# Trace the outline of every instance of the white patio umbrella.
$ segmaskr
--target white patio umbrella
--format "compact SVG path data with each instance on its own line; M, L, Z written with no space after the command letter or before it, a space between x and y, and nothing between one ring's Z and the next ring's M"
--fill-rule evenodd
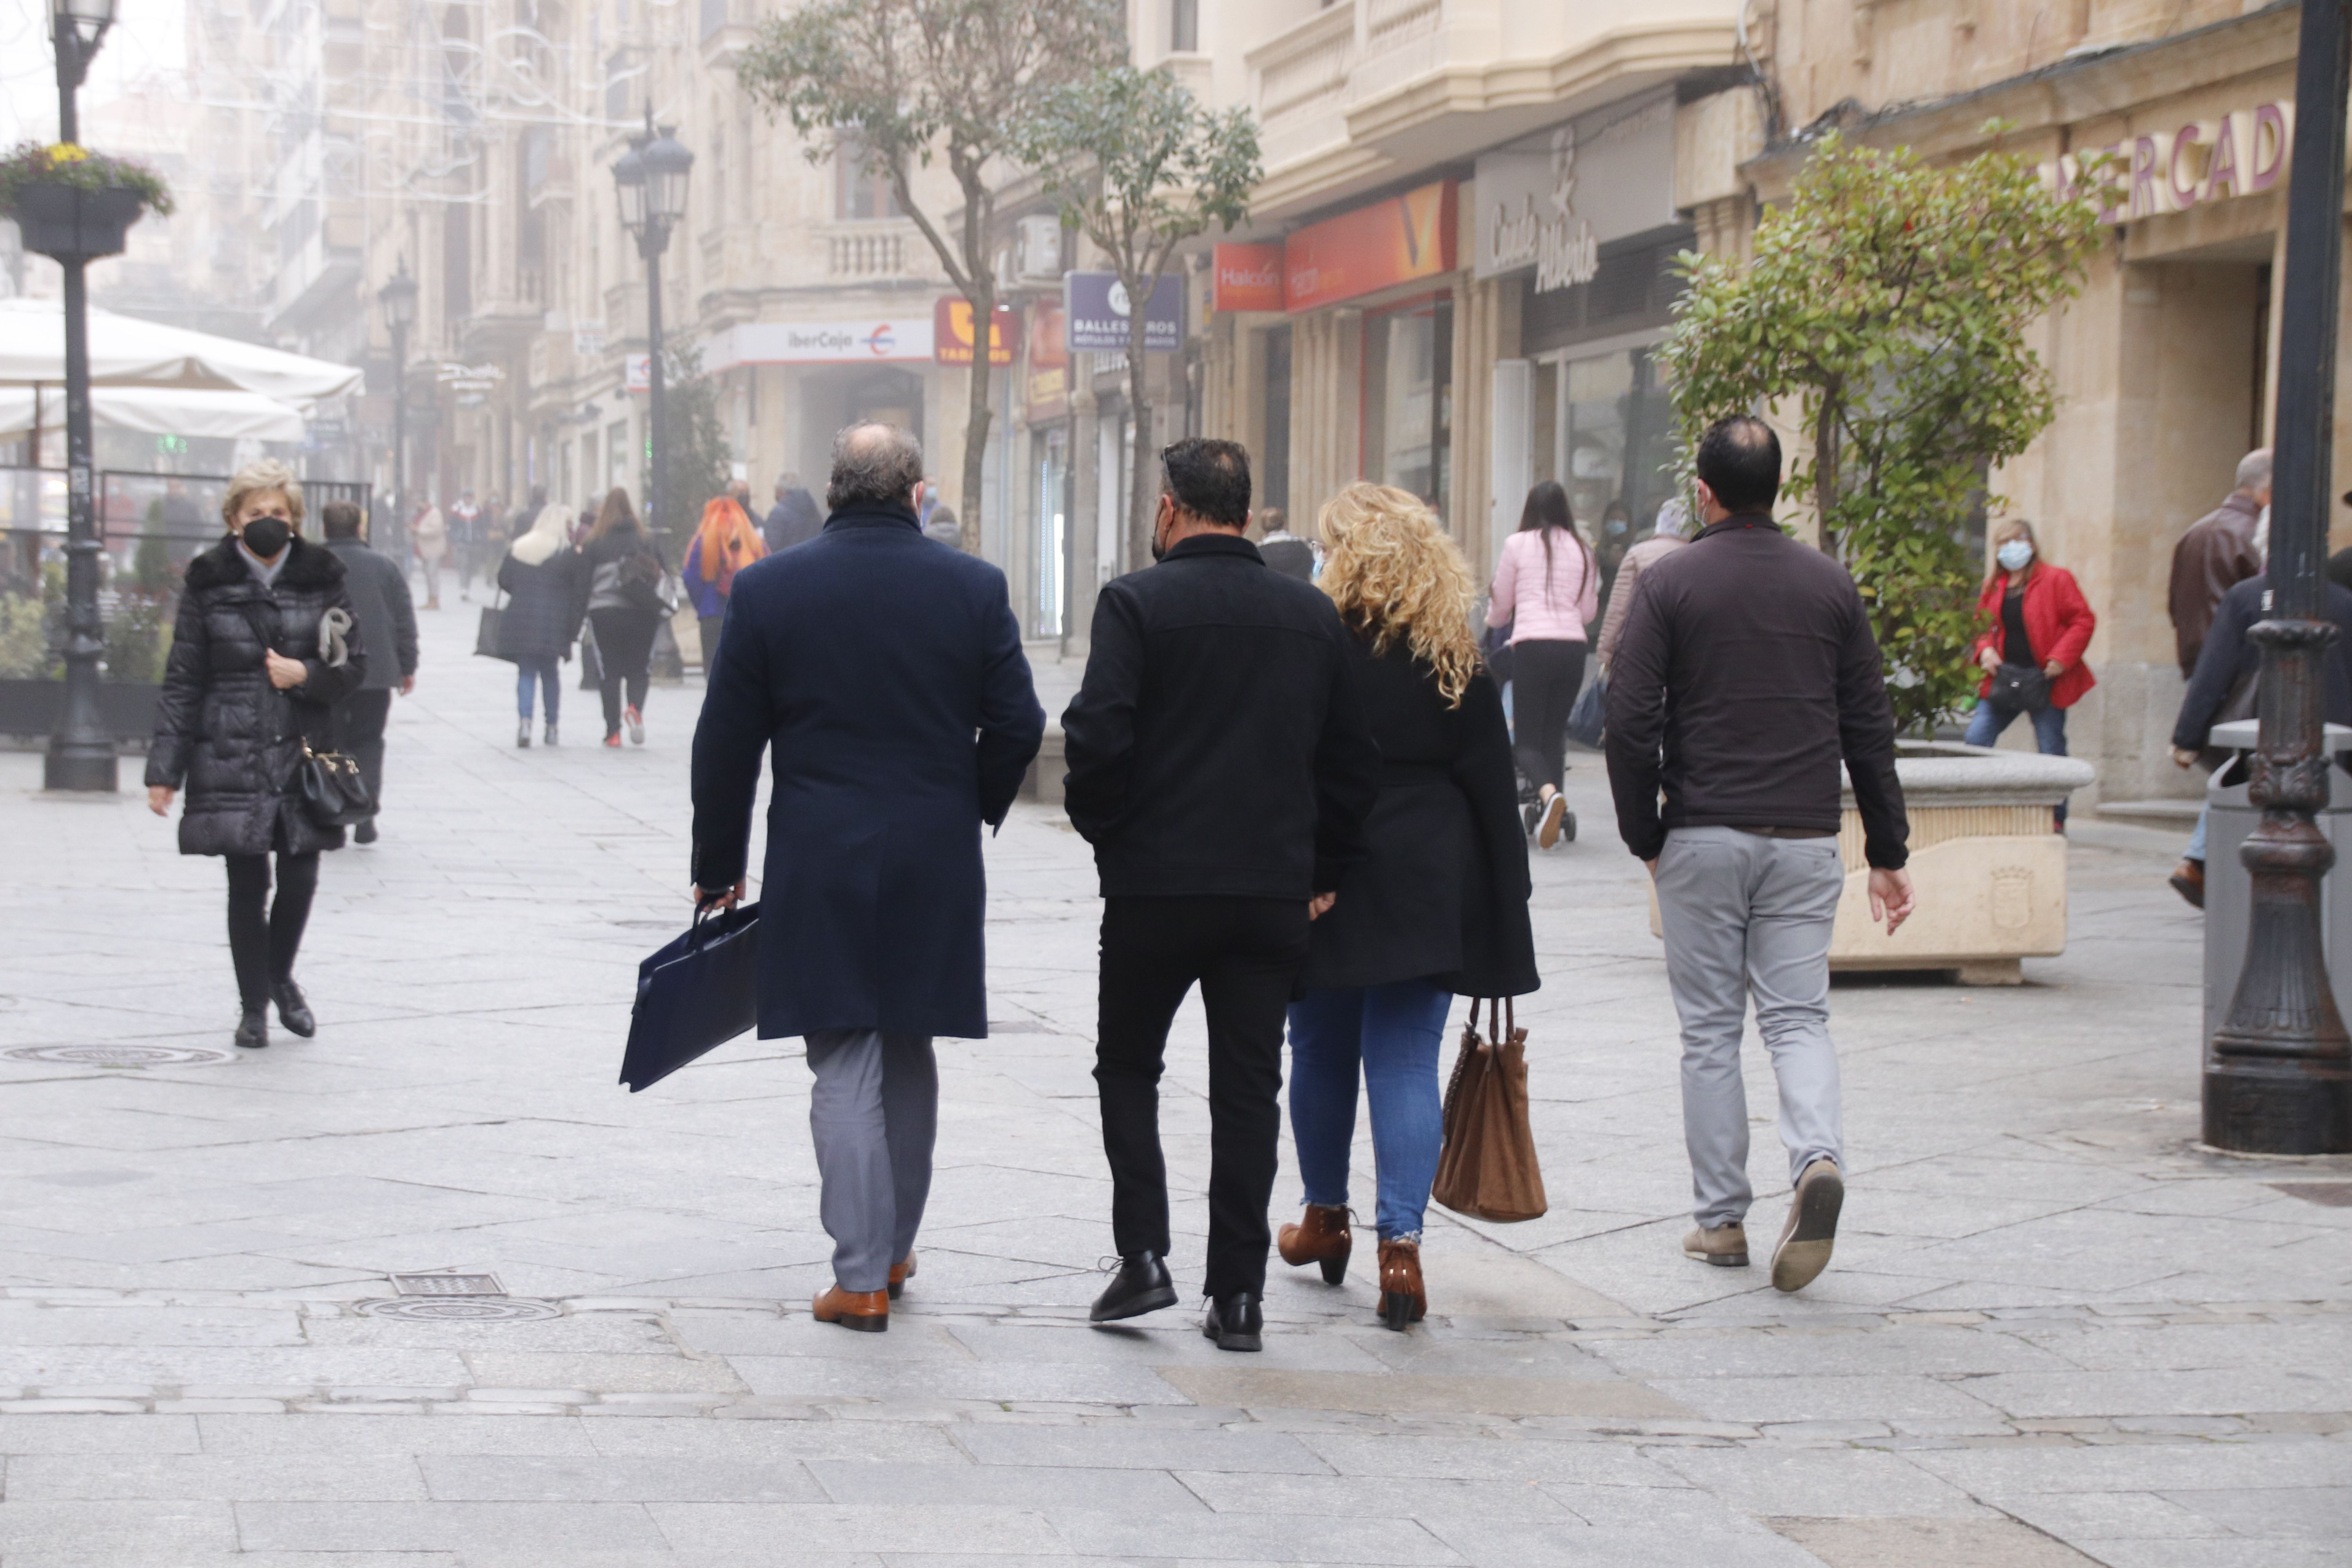
M93 424L144 433L293 442L302 440L307 429L301 409L255 392L199 387L97 385L91 391ZM0 385L0 439L21 437L36 427L35 387ZM64 391L58 385L40 386L37 427L55 430L64 425Z
M191 388L256 393L289 405L346 395L359 389L363 373L358 368L91 308L88 312L91 385ZM63 308L57 300L0 300L0 385L61 384L64 379Z

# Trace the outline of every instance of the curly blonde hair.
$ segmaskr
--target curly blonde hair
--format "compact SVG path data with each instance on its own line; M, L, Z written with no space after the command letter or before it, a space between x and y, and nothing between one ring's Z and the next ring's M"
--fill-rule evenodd
M298 532L304 519L304 501L299 479L287 465L274 458L263 458L242 467L231 479L222 502L223 523L231 525L247 501L256 495L276 492L285 496L291 520Z
M1402 637L1415 658L1431 668L1448 707L1458 707L1481 662L1470 618L1476 594L1471 574L1457 546L1423 500L1400 489L1360 481L1349 486L1321 508L1316 523L1328 552L1318 584L1335 603L1344 620L1370 640L1374 654L1383 653Z

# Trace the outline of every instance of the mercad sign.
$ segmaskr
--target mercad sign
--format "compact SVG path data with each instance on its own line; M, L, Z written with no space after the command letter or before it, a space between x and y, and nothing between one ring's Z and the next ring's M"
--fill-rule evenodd
M1098 353L1123 353L1129 349L1132 303L1115 272L1072 271L1064 278L1068 350ZM1145 313L1145 345L1147 353L1178 353L1182 346L1182 311L1180 279L1173 274L1159 275Z

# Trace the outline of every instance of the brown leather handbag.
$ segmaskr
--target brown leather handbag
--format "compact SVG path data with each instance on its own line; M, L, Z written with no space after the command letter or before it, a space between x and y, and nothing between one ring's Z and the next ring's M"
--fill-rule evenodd
M1475 1000L1444 1100L1442 1149L1432 1197L1449 1210L1492 1222L1518 1222L1540 1217L1548 1205L1530 1124L1524 1049L1527 1031L1517 1026L1511 999L1489 999L1486 1035L1480 1037Z

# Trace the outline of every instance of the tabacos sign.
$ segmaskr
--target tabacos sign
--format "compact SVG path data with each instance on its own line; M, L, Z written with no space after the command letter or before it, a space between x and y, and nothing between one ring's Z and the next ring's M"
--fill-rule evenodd
M2068 153L2041 167L2043 177L2063 195L2083 188L2085 161L2100 153L2109 158L2104 178L2115 202L2100 215L2103 223L2123 223L2266 191L2280 184L2285 173L2293 127L2294 103L2284 99L2226 113L2215 120L2189 121L2171 131L2144 134L2082 153Z

